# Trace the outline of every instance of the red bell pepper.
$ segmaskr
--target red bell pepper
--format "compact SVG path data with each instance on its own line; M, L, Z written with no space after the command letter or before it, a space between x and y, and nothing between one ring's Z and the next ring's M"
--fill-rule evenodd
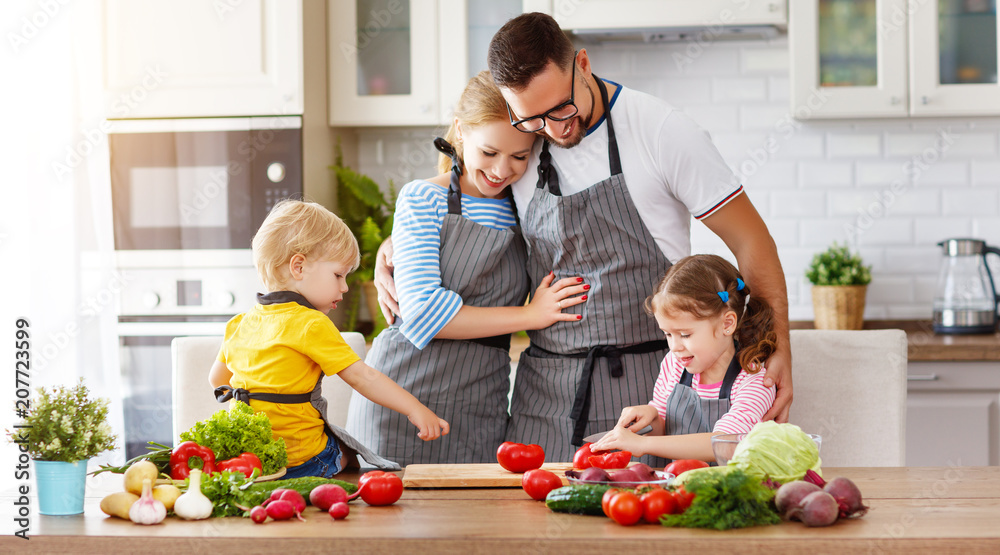
M215 464L215 455L211 448L206 446L201 446L193 441L186 441L177 446L171 453L170 460L171 478L174 480L183 480L188 477L192 468L200 468L190 466L191 458L201 459L201 469L204 474L209 475L216 471Z
M256 455L250 452L245 452L237 457L218 462L215 468L219 471L230 471L243 473L246 477L250 477L255 468L263 472L262 463Z
M594 467L605 469L621 469L627 467L632 457L632 453L628 451L614 451L591 456L588 459L589 464Z

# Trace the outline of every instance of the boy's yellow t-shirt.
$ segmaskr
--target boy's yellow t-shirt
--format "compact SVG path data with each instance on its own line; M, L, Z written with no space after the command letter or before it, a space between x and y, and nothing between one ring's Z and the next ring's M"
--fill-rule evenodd
M229 385L256 393L298 394L311 392L322 374L332 375L361 360L345 341L336 327L324 313L293 302L254 306L250 311L236 316L227 323L224 342L217 358L234 374ZM327 439L319 412L309 403L280 404L251 399L250 405L257 412L264 411L270 419L274 436L285 439L289 467L299 465L321 452L326 446Z

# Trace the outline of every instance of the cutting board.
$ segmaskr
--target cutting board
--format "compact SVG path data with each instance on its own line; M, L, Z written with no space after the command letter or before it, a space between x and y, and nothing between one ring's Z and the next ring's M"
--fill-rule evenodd
M479 464L415 464L407 465L403 475L403 483L405 488L471 488L520 487L523 474L510 472L504 469L497 463L483 463ZM568 483L563 473L573 467L571 462L543 463L542 468L558 475L563 479L564 484Z

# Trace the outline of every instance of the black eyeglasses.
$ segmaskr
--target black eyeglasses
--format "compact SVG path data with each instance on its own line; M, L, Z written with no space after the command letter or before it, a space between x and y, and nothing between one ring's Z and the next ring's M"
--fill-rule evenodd
M516 120L508 102L507 107L511 125L520 131L526 133L534 133L542 130L545 126L545 120L549 119L553 121L565 121L577 115L578 109L574 102L575 96L575 62L576 54L574 54L574 60L572 65L571 84L571 94L569 100L553 108L542 114L519 120Z

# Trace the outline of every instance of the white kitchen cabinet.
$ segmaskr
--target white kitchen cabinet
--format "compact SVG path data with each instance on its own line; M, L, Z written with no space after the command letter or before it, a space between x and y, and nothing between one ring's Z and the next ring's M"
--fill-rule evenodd
M1000 115L1000 89L997 85L997 42L998 28L994 0L796 0L789 7L789 36L791 96L791 112L798 119L872 117Z
M1000 362L909 362L908 369L907 416L906 435L906 466L969 466L1000 465Z
M486 51L493 34L511 17L537 8L539 0L328 0L330 104L330 126L378 126L443 125L450 121L453 106L471 75L486 68Z
M105 0L105 94L106 114L109 119L284 115L301 115L303 111L303 41L301 0Z
M700 27L716 25L771 25L784 26L787 21L787 5L785 0L627 0L551 0L551 13L563 29L574 31L603 31L633 29L651 29L666 27Z

